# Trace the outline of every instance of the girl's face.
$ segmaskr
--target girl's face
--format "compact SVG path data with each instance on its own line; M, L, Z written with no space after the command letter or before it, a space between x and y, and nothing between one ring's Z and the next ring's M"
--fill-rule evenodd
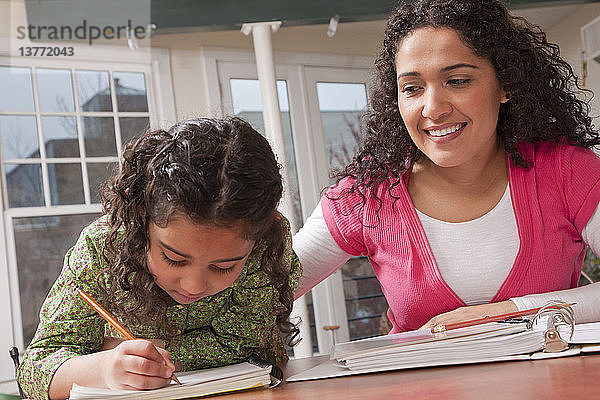
M427 27L417 29L399 42L395 63L398 89L398 104L400 113L414 143L432 162L441 167L454 167L475 162L485 162L497 145L496 128L500 103L507 102L506 95L499 83L492 65L488 60L475 55L471 49L465 45L454 30L447 28L436 28Z
M166 228L161 228L150 220L149 227L149 246L147 252L147 265L157 284L176 301L181 304L189 304L207 296L213 295L232 285L241 272L253 248L255 241L242 238L242 231L240 225L229 228L219 227L209 224L197 224L182 216L173 216Z

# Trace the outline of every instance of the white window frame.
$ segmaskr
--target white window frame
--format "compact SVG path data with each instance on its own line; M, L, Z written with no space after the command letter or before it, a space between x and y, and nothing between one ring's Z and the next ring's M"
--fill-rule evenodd
M122 117L141 116L148 117L151 128L168 127L176 121L175 106L173 93L169 50L154 48L144 58L124 47L108 46L94 46L76 57L18 57L6 50L10 48L4 39L0 40L0 60L0 65L31 68L34 93L34 100L38 105L37 81L34 74L35 68L47 68L77 70L111 71L111 91L115 93L114 81L112 77L112 72L143 72L145 77L148 112L141 113L131 112L116 112L115 101L116 96L113 96L113 110L105 115ZM47 176L44 177L44 192L46 207L28 207L8 208L4 170L4 163L0 162L2 166L2 196L0 196L0 250L0 319L9 325L0 334L0 348L8 349L15 344L22 352L24 348L16 250L14 239L13 218L96 213L102 213L102 205L91 203L88 180L86 174L87 168L82 169L85 204L51 206L50 202ZM9 357L0 357L0 391L14 389L14 367ZM6 112L2 114L19 115L34 115L37 120L38 130L41 134L40 115L48 115L73 116L80 119L85 113L75 103L75 113ZM39 142L41 163L52 162L67 162L86 163L81 133L79 133L81 156L73 158L47 159L41 156L45 151L41 135ZM117 146L117 157L93 158L97 162L118 162L121 156L121 147ZM115 135L120 144L120 124L115 123ZM104 114L94 112L94 116L103 116Z
M365 83L369 91L369 78L374 59L368 57L276 52L274 56L277 80L287 80L291 122L303 217L305 221L319 201L322 189L329 184L328 172L329 168L324 143L316 86L316 81L358 83ZM202 48L209 109L217 116L233 113L229 79L257 79L255 59L251 51L214 48ZM335 334L337 342L349 340L349 335L341 271L338 271L315 287L312 292L319 353L328 353L332 343L331 334L321 328L326 325L340 325Z

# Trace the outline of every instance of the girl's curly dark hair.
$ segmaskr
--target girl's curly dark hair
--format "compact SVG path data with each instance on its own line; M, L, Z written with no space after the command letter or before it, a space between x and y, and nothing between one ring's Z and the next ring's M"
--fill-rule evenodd
M364 191L370 189L376 200L375 188L387 179L393 186L407 168L422 155L411 139L398 109L398 91L395 65L398 43L417 28L428 27L453 29L475 54L490 61L494 68L498 79L510 100L500 108L496 133L502 141L506 151L518 166L529 167L532 160L525 160L517 145L527 142L533 143L564 138L572 144L588 148L600 144L599 133L593 128L589 104L579 98L587 92L580 87L570 65L560 57L558 45L548 42L543 31L520 17L511 16L500 0L405 0L389 17L382 50L375 63L375 83L370 95L372 111L368 114L364 143L349 165L335 176L338 181L345 177L357 178L350 191L359 193L364 200Z
M228 227L242 222L245 237L266 244L261 266L277 289L284 309L277 311L277 328L291 340L298 334L298 328L288 320L292 308L293 298L287 267L283 265L285 228L276 209L282 194L282 180L275 157L267 141L247 123L239 118L211 119L206 118L180 122L167 130L150 131L124 146L121 170L105 184L101 191L101 198L110 228L104 250L113 282L105 288L107 295L122 300L113 302L116 314L125 319L135 316L136 320L155 326L160 333L168 336L173 334L166 321L166 310L172 300L155 282L146 265L146 253L149 220L164 228L175 214L186 215L192 222Z

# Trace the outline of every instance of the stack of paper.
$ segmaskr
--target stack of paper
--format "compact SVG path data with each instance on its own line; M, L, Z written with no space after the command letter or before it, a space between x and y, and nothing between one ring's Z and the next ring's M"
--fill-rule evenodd
M372 371L379 370L411 368L425 366L478 362L518 354L528 353L540 350L544 347L544 333L536 330L527 330L526 324L511 324L491 323L488 324L448 331L440 334L432 334L426 329L381 337L346 343L335 346L332 356L337 362L349 369L357 371L364 370Z
M600 322L575 325L573 337L569 339L570 327L559 327L559 331L563 339L571 344L570 349L557 353L542 353L545 343L546 319L541 319L532 330L528 330L525 323L507 323L495 322L452 330L439 334L432 334L429 329L425 329L337 344L332 350L331 359L313 368L290 377L286 381L297 381L345 376L365 373L422 367L490 362L497 361L528 360L575 355L584 352L600 351L600 346L588 343L600 343ZM588 344L584 346L578 344Z
M220 393L267 386L271 383L270 368L262 368L249 363L240 363L235 365L189 372L177 373L177 377L183 385L172 384L166 388L144 391L115 390L84 387L74 384L70 393L70 399L100 399L105 398L116 399L142 399L146 400L159 399L163 400L205 396Z
M570 332L568 328L561 326L559 329L562 338L572 344L600 343L600 322L596 322L592 323L580 324L575 325L575 327L572 338L568 336Z

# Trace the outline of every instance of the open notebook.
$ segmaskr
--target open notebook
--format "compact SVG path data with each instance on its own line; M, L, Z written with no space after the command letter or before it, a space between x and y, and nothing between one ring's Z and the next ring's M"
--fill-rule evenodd
M535 325L533 329L529 329L527 323L507 323L495 322L447 331L441 334L431 333L429 329L424 329L337 344L332 350L331 359L313 368L288 378L287 381L298 381L402 369L435 366L517 360L527 360L578 354L583 351L600 351L600 323L595 323L575 325L573 336L560 326L560 336L570 345L568 350L555 353L542 353L547 344L547 331L543 322ZM589 343L597 345L582 346Z
M221 367L188 372L176 373L182 385L173 384L163 388L145 391L114 390L97 388L84 387L74 384L70 393L70 399L143 399L147 400L156 399L163 400L205 396L214 394L260 387L268 387L272 382L270 373L271 367L261 367L248 362Z

